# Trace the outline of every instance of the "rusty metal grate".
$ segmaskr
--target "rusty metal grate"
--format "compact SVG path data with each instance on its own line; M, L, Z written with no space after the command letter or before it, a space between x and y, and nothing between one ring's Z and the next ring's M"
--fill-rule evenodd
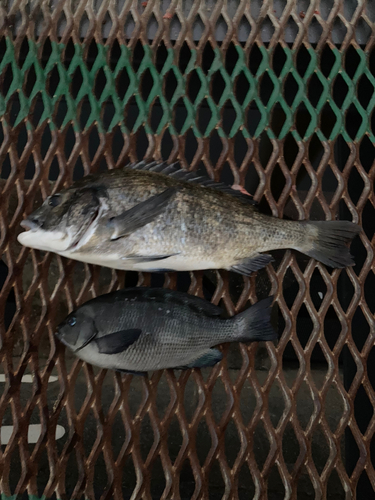
M47 498L242 499L369 498L375 488L374 455L374 340L375 336L374 197L375 10L371 1L320 1L174 0L34 1L16 0L0 5L0 194L0 312L1 358L5 380L0 402L1 435L0 470L2 499L16 495ZM114 272L19 247L16 241L20 221L42 198L88 172L117 167L141 157L175 160L192 169L205 169L213 178L243 184L259 200L262 209L280 217L332 219L337 216L362 223L364 230L352 247L357 263L353 269L331 271L292 252L281 252L277 264L250 280L223 272L157 275ZM224 304L230 315L267 294L274 293L279 307L279 345L225 347L226 359L211 371L154 373L148 380L99 371L72 358L55 344L53 334L57 322L72 308L95 295L136 282L185 289ZM41 426L33 443L27 442L31 424Z

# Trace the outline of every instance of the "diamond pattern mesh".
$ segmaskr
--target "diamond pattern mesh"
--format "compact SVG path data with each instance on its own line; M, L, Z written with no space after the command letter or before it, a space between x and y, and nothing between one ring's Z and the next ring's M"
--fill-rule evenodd
M357 488L375 488L372 440L375 428L374 359L375 320L374 197L375 12L371 2L206 0L92 1L15 1L0 6L0 255L0 325L2 369L5 376L0 403L2 425L0 463L1 491L5 498L15 494L61 498L204 499L283 498L355 498ZM110 271L22 248L16 241L21 219L51 193L87 173L120 166L140 158L178 160L188 169L206 171L212 178L245 186L260 203L261 209L278 217L321 219L344 218L362 224L364 231L352 246L357 265L351 269L330 271L320 264L289 251L279 253L275 265L249 279L224 272L154 275ZM224 347L224 362L210 371L161 372L144 379L97 370L69 356L54 340L54 326L75 306L96 295L134 283L179 288L223 304L230 315L272 292L279 306L279 345ZM33 425L41 425L33 440L29 436Z

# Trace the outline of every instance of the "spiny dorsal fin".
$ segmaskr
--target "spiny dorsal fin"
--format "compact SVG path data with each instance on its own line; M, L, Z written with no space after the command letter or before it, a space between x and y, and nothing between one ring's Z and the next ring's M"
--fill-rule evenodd
M223 311L219 306L213 304L202 298L185 293L164 288L133 287L131 288L127 288L106 294L96 298L88 302L97 303L112 303L128 300L136 302L149 302L154 301L161 304L175 304L188 307L197 314L201 313L207 316L212 317L220 316Z
M151 162L142 161L137 163L130 163L123 168L155 172L172 177L181 181L188 182L201 185L201 186L216 189L239 199L244 202L255 206L257 203L252 196L244 194L237 190L233 189L227 184L220 182L215 182L207 176L199 174L195 172L191 172L180 167L179 161L169 165L165 162L159 163L155 161Z

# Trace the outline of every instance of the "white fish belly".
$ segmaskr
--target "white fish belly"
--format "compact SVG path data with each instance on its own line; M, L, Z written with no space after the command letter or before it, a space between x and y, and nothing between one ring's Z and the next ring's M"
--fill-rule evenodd
M149 272L156 271L160 269L166 269L176 271L185 271L209 269L216 269L222 267L219 263L208 258L206 259L190 257L182 255L173 256L158 260L144 261L140 262L136 260L125 258L117 254L86 254L79 252L68 252L59 252L59 254L65 257L87 263L122 270L131 270Z

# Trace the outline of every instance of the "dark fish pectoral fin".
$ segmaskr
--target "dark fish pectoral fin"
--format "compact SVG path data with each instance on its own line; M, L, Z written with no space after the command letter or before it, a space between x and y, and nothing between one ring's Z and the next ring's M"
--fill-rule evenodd
M235 265L230 268L231 270L249 277L253 272L254 272L264 267L274 260L272 256L268 254L260 254L254 257L244 260Z
M138 204L134 207L120 215L109 220L107 226L114 230L110 239L113 240L123 237L133 232L151 222L159 215L161 214L168 204L172 197L176 194L177 190L176 188L168 188L168 189L159 194L152 197Z
M137 329L131 329L127 330L124 330L112 333L94 340L98 348L100 354L115 354L120 353L124 351L136 341L137 341L142 331L143 330Z
M208 351L198 358L192 362L186 365L179 367L174 368L176 369L183 369L196 368L211 367L213 366L222 360L223 354L217 349L209 349Z

